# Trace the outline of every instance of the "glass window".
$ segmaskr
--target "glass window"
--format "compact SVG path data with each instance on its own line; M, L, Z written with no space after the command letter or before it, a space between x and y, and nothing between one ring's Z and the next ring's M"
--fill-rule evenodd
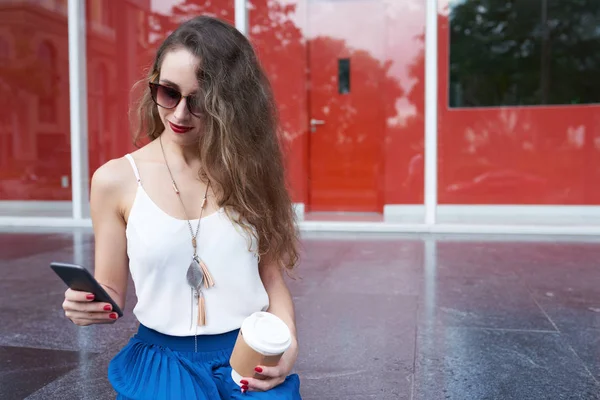
M450 107L473 107L515 105L574 104L597 103L600 99L600 1L562 0L452 0L450 7L450 70L449 101Z
M71 165L70 152L68 36L67 11L63 2L15 2L9 7L0 7L1 28L11 34L0 37L0 59L8 58L8 62L0 62L0 139L0 215L47 215L38 202L59 201L51 211L53 216L70 216L71 189L70 184Z

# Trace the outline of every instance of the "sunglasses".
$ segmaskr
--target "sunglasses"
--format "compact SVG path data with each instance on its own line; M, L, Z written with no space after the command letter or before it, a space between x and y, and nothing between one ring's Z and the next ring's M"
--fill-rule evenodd
M198 99L195 95L184 96L177 90L173 88L156 83L149 83L151 97L155 104L166 109L172 109L178 106L182 98L185 98L188 111L193 115L197 117L202 117L202 108Z

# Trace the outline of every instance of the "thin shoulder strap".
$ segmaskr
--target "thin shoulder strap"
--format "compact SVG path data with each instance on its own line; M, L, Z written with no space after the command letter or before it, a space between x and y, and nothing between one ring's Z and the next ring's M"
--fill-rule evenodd
M141 181L138 169L132 156L130 155L132 154L126 154L125 157L127 158L131 165L137 181L139 187L140 185L141 187Z

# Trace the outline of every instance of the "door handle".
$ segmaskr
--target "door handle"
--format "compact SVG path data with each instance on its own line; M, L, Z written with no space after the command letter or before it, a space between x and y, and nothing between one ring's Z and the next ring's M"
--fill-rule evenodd
M316 130L316 126L319 125L324 125L325 123L325 121L323 120L319 120L312 118L311 118L310 122L311 128L311 132L315 132Z

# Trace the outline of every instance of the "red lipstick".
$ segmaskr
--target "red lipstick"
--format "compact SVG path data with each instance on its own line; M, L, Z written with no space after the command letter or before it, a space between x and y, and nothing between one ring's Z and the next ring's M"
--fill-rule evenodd
M187 132L194 128L193 127L189 127L177 125L169 121L168 122L172 131L177 134L182 134Z

